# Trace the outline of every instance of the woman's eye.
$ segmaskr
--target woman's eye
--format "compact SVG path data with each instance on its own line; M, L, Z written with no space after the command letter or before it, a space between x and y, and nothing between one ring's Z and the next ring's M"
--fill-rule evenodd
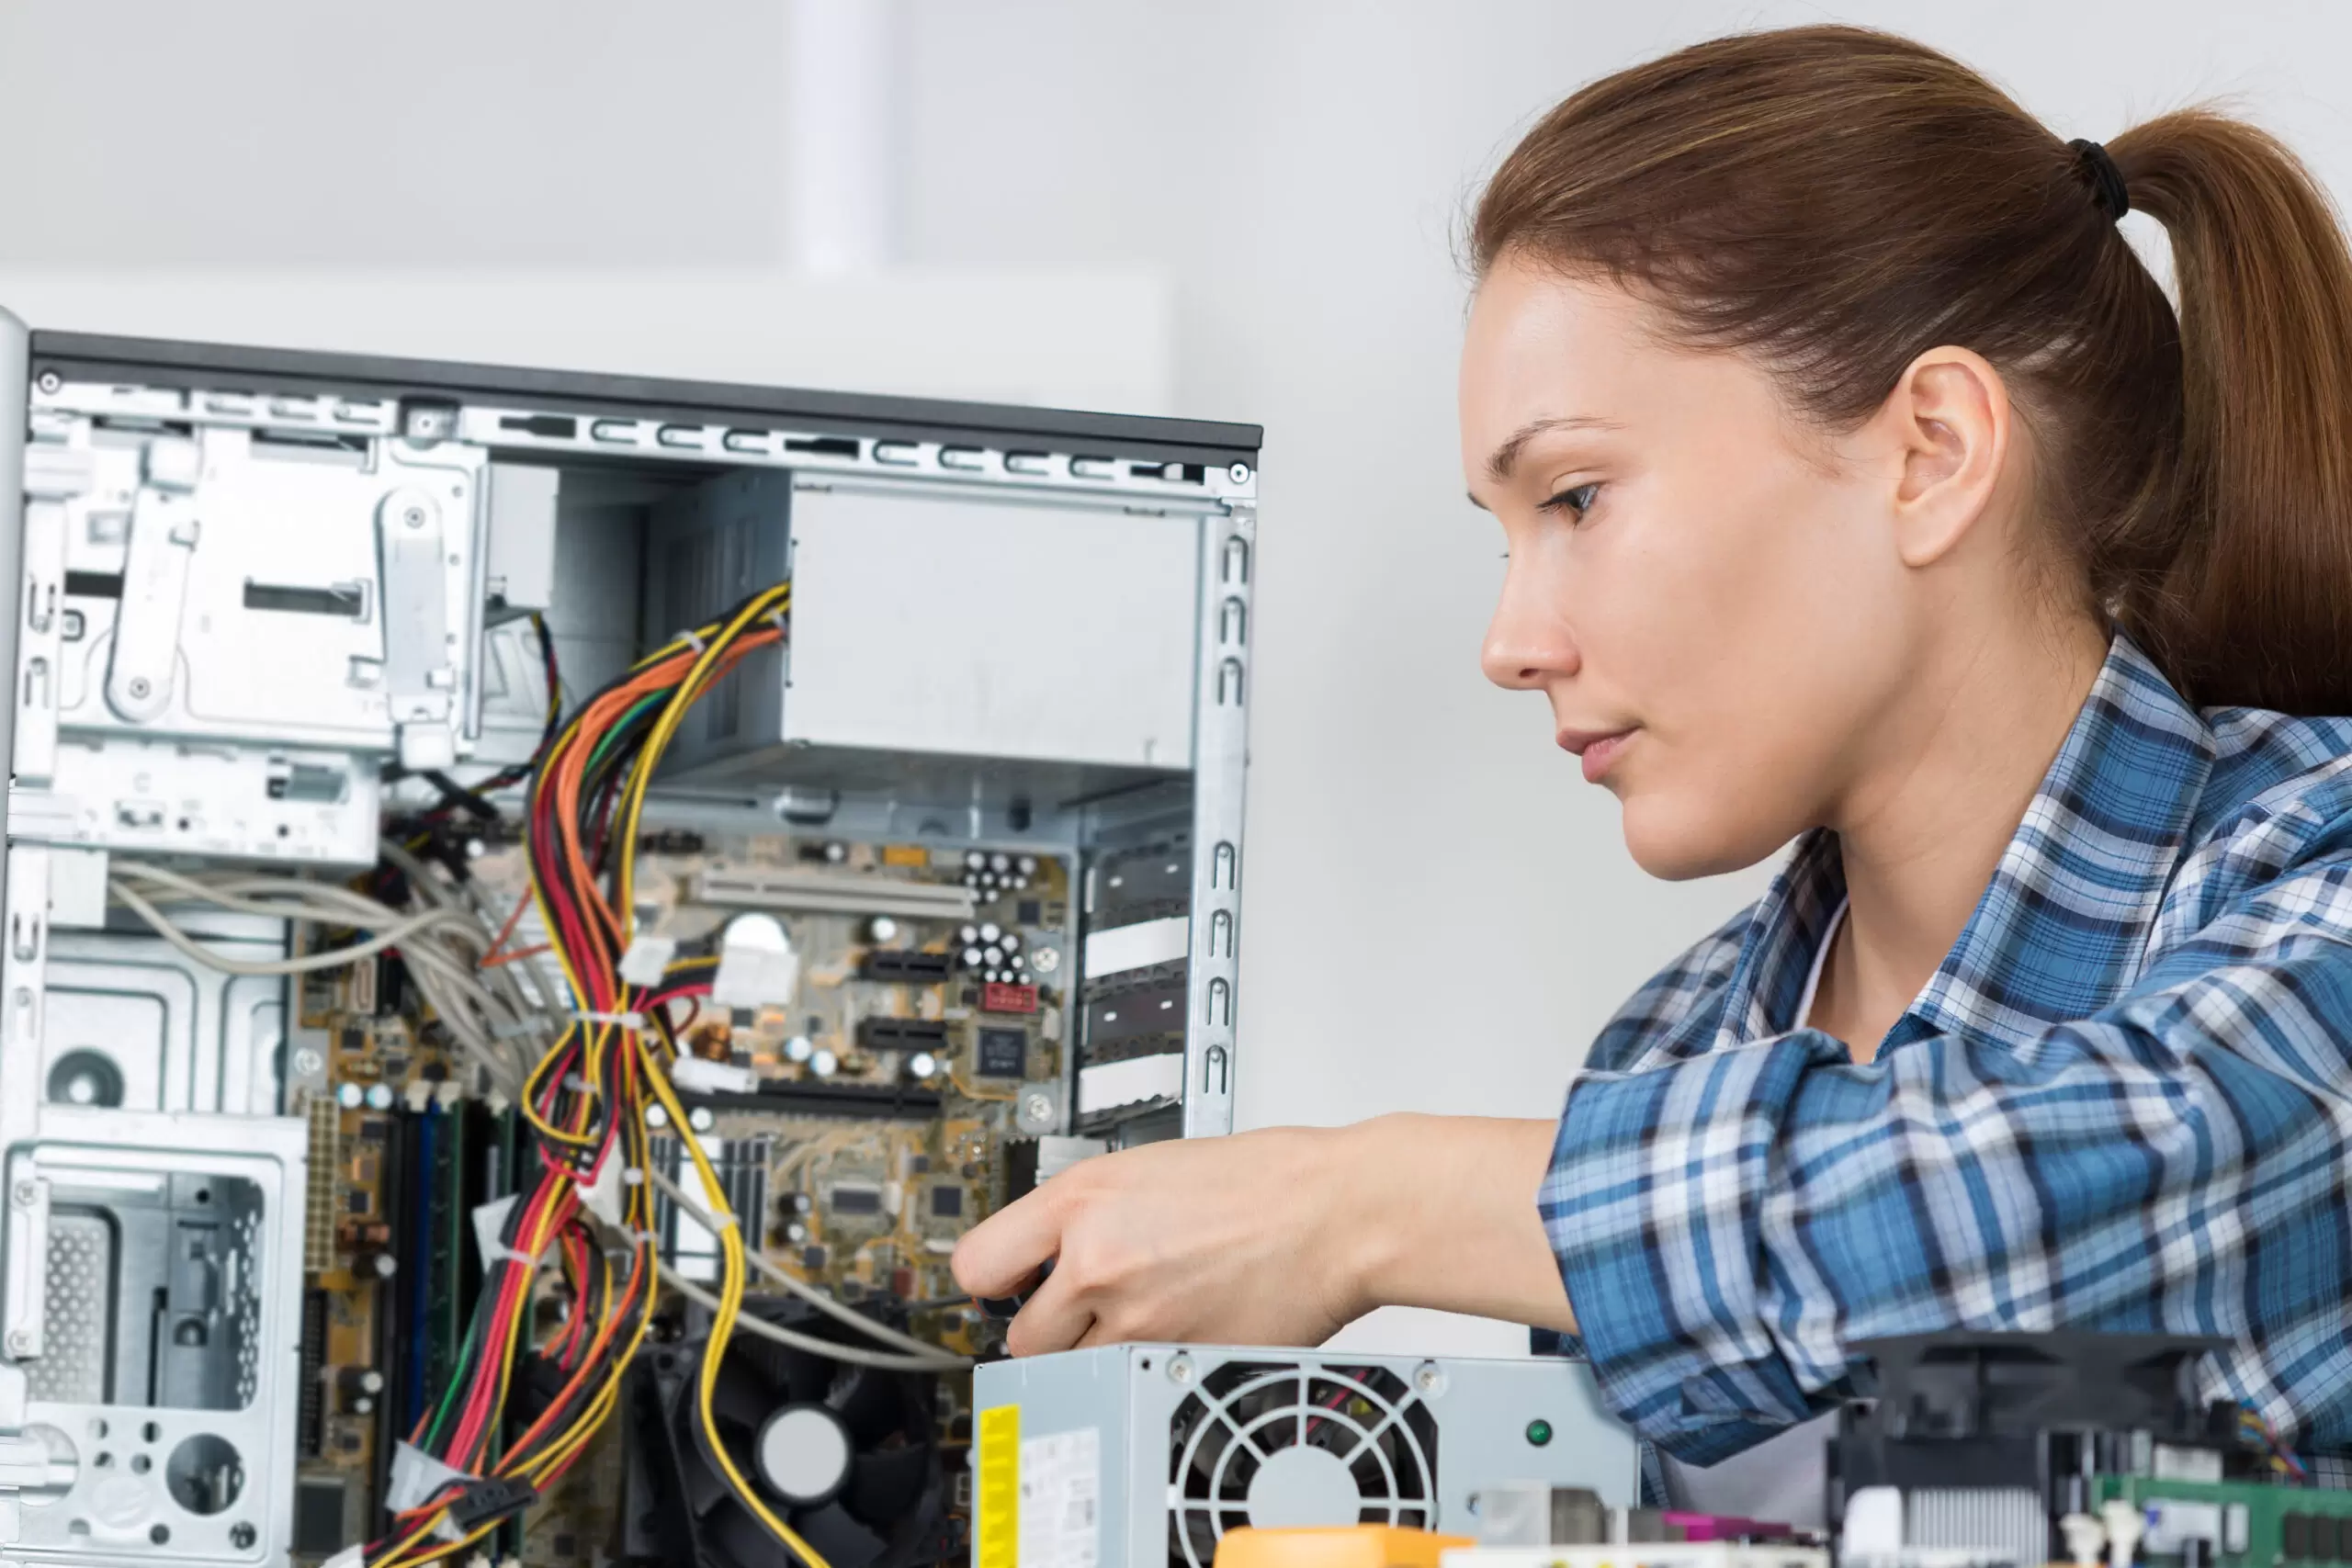
M1566 512L1580 519L1594 503L1600 486L1598 482L1589 482L1558 491L1541 503L1539 510L1553 512Z

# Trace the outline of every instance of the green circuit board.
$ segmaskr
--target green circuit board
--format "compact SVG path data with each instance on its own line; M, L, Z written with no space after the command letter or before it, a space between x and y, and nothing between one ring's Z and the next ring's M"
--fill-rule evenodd
M2108 1475L2095 1478L2096 1500L2125 1499L2139 1505L2148 1513L2149 1531L2139 1554L2154 1561L2177 1562L2184 1555L2183 1540L2198 1536L2212 1543L2210 1561L2219 1568L2281 1568L2281 1564L2352 1564L2352 1492L2256 1482L2196 1482L2142 1475Z

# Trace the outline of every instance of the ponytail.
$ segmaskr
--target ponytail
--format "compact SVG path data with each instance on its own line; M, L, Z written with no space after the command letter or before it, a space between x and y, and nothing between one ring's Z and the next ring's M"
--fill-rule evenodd
M2125 623L2177 683L2205 701L2245 704L2306 714L2352 714L2352 254L2328 197L2295 155L2264 131L2213 113L2194 110L2166 115L2131 130L2109 145L2135 206L2163 223L2172 245L2182 349L2184 412L2177 479L2181 545L2159 583L2122 607Z
M2108 142L2109 166L2055 135L1981 76L1933 50L1884 33L1832 25L1747 35L1700 44L1594 83L1554 109L1502 164L1479 202L1471 239L1481 273L1509 253L1645 284L1687 342L1753 352L1776 371L1795 407L1828 428L1851 428L1876 412L1917 355L1944 343L1974 349L1999 368L2035 437L2037 511L2090 611L2112 617L2194 702L2352 715L2352 255L2324 192L2295 157L2267 133L2208 110L2165 115ZM2164 225L2174 247L2178 312L2116 227L2116 175L2131 206Z

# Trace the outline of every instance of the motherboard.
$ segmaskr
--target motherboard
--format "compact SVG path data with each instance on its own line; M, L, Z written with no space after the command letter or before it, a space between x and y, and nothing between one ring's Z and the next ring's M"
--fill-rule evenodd
M1051 1134L1063 1120L1072 1056L1061 975L1078 921L1071 865L1061 857L776 834L758 837L670 829L646 834L638 863L639 938L672 961L713 960L711 992L673 1002L676 1037L693 1055L673 1072L690 1124L662 1127L653 1157L672 1182L688 1176L679 1138L697 1138L766 1262L849 1303L877 1303L922 1340L967 1358L992 1349L990 1325L956 1286L947 1261L965 1229L1036 1181L1041 1138L1060 1162L1104 1145ZM472 1216L510 1191L526 1137L512 1110L481 1094L393 956L311 977L301 988L302 1027L329 1044L331 1089L311 1098L297 1549L322 1560L365 1531L388 1489L390 1456L448 1375L482 1271ZM620 1539L625 1434L616 1422L584 1461L518 1521L513 1543L525 1563L572 1568ZM532 984L552 988L560 979L534 967L545 934L530 907L528 870L508 830L497 826L447 844L486 905L514 913L506 953ZM968 1378L941 1378L932 1412L943 1470L943 1534L960 1539L970 1506ZM716 1278L716 1247L709 1231L664 1201L659 1230L665 1261L688 1281ZM541 1309L560 1321L560 1291ZM761 948L780 927L783 948Z

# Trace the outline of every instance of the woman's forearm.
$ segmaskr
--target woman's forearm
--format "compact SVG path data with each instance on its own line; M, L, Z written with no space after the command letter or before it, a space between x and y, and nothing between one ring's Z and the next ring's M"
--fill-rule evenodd
M1365 1173L1367 1204L1358 1220L1361 1251L1352 1270L1375 1303L1413 1305L1461 1312L1573 1332L1574 1317L1537 1209L1537 1192L1550 1160L1556 1124L1547 1121L1396 1114L1341 1129L1337 1135L1351 1147L1348 1165Z
M967 1234L955 1252L955 1271L964 1288L983 1298L1035 1290L1007 1334L1016 1355L1124 1339L1179 1339L1240 1344L1317 1344L1359 1314L1383 1304L1418 1304L1569 1329L1573 1320L1535 1206L1553 1141L1550 1122L1398 1115L1340 1129L1276 1128L1216 1138L1167 1141L1080 1162Z

